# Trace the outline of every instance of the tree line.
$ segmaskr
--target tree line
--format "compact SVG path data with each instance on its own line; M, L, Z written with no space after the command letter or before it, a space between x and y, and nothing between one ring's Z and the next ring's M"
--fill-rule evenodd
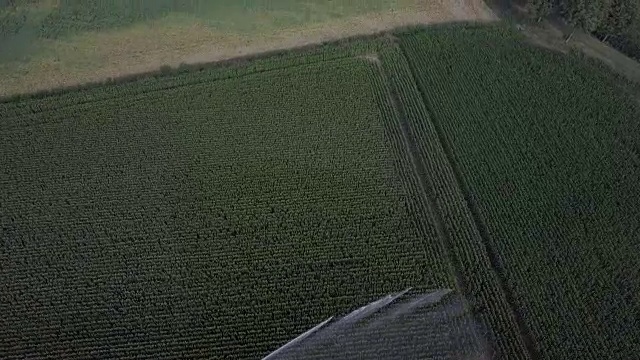
M640 60L640 0L527 0L529 14L534 18L539 20L551 15L559 15L566 21L573 26L595 35L604 41L633 57Z

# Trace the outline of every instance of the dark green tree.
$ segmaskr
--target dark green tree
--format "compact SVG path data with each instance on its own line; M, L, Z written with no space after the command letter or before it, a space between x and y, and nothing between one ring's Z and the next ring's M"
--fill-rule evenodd
M576 28L579 28L590 33L595 31L604 21L608 15L612 0L561 0L560 7L562 13L567 22ZM566 41L570 40L573 34L572 33Z
M527 3L527 7L528 13L530 17L539 21L543 18L551 14L555 4L555 0L529 0Z
M618 36L624 34L630 29L632 24L637 21L640 8L639 4L639 0L612 0L608 12L603 20L597 28L597 33L604 37L603 41L605 41L611 36Z

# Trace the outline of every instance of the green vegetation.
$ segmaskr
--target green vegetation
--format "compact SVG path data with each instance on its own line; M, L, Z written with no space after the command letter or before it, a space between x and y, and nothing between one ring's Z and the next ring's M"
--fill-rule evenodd
M640 0L527 0L526 3L530 16L539 20L553 14L559 14L570 24L596 36L631 57L640 60Z
M405 287L441 288L454 286L437 238L428 233L429 221L414 218L410 211L412 172L395 154L399 145L384 133L391 106L380 94L380 72L367 60L350 55L370 49L363 45L361 50L325 48L314 54L256 61L246 67L213 70L0 104L0 151L2 155L0 208L2 273L0 354L54 356L59 358L171 353L192 356L203 353L224 357L256 358L328 317Z
M105 30L133 24L137 22L160 18L172 13L185 13L207 20L210 25L224 28L251 29L248 19L241 17L257 13L276 13L282 22L292 24L341 17L375 11L392 9L398 6L398 1L383 0L346 2L330 2L315 0L310 1L280 0L276 1L256 0L231 1L181 0L141 0L137 1L123 0L102 1L98 0L60 0L56 1L36 0L17 0L0 6L5 14L20 14L13 18L22 19L43 9L47 11L47 16L38 23L32 25L38 27L42 37L53 38L79 31ZM25 20L20 20L12 27L19 31L23 27L19 24L25 24Z
M156 356L165 355L256 359L330 316L343 313L380 296L409 287L454 288L465 295L488 340L494 358L535 359L575 359L632 358L639 352L640 262L637 257L640 240L640 149L639 106L608 71L576 57L567 57L526 45L515 30L500 26L454 26L411 30L273 55L262 58L53 93L4 99L0 106L0 308L0 356L50 356L64 358Z
M638 121L640 113L636 102L622 95L610 74L581 60L539 50L526 45L511 32L488 27L462 30L420 32L402 38L402 45L412 66L441 141L448 150L450 163L458 174L457 181L474 216L490 256L495 257L494 267L505 281L505 293L512 294L513 306L524 320L523 332L530 332L536 348L544 359L575 359L632 358L638 353L637 340L640 336L637 320L640 302L640 261L637 256L640 237L640 193L636 185L640 178Z
M419 92L408 62L398 48L382 50L384 64L404 110L405 131L410 133L407 140L415 144L414 155L421 164L417 169L426 188L426 192L430 198L432 217L441 227L439 235L448 248L450 258L457 271L457 285L473 302L476 315L483 323L488 325L489 336L496 345L497 359L511 354L525 356L526 352L522 338L518 332L516 321L500 283L499 277L492 268L491 261L483 244L480 231L474 224L472 213L466 205L463 192L456 180L456 174L449 161L445 150ZM414 73L419 76L420 71Z
M275 26L289 26L341 17L373 11L387 10L394 7L395 2L386 0L345 2L340 3L315 0L311 1L283 0L276 1L258 0L230 1L186 0L153 0L139 1L121 0L105 2L98 0L62 0L58 4L41 24L41 37L54 38L70 32L111 29L162 17L172 13L183 13L198 17L214 28L247 31L255 30L256 24L251 21L257 13L275 14Z

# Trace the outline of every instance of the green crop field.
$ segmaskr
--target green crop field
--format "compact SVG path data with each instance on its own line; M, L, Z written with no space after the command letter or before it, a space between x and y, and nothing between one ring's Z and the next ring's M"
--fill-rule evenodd
M234 356L251 357L262 354L324 318L407 286L434 288L453 285L439 241L411 213L411 170L395 156L396 140L385 136L390 109L380 87L380 73L370 61L352 56L352 49L325 49L315 54L256 62L250 68L215 69L207 73L192 74L5 104L1 106L2 200L2 309L4 316L0 354L34 355L120 357L137 353ZM364 43L361 52L374 46Z
M484 243L513 306L522 316L523 326L543 358L555 359L566 358L633 358L639 352L640 270L640 159L640 115L637 101L624 95L613 76L582 60L540 50L513 39L513 33L488 29L418 33L402 37L401 42L433 121L437 137L425 133L425 138L442 143L457 180L443 183L461 190L477 229L477 241Z
M0 358L102 358L167 357L260 358L327 318L345 313L387 294L411 287L422 289L452 288L464 295L488 342L492 358L527 359L630 359L638 354L640 292L640 107L619 79L601 67L577 57L557 54L528 45L508 25L457 26L405 30L221 64L194 67L127 80L0 100L0 320Z

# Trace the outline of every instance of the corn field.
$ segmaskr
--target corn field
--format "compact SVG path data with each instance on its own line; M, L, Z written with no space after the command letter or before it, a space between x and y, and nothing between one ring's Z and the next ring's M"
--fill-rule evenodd
M249 60L0 101L0 358L260 358L332 315L347 313L379 297L407 288L453 288L466 297L496 359L630 359L639 353L640 225L639 107L611 73L578 57L561 55L529 46L509 27L502 25L423 28L280 53Z

